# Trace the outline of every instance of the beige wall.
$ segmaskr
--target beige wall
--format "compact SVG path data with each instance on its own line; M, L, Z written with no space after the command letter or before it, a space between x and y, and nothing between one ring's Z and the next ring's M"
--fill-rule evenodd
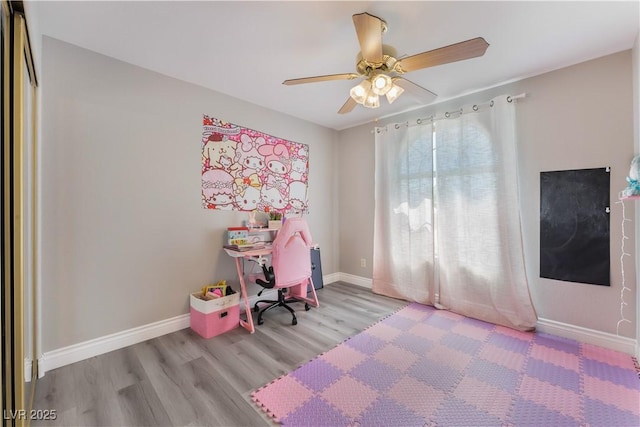
M41 293L42 303L42 352L49 351L187 313L189 293L215 280L227 279L238 289L234 263L221 249L227 226L237 225L248 216L242 213L204 210L200 204L200 184L202 114L208 114L243 126L310 145L309 195L311 212L308 218L314 239L321 246L324 275L337 272L338 263L334 160L337 135L334 131L97 54L45 36L42 46L42 237Z
M378 121L381 125L424 117L468 104L484 102L497 95L527 93L527 97L517 103L522 218L526 262L531 293L539 317L568 324L615 334L620 308L621 274L620 262L621 222L621 206L615 203L618 192L626 186L626 178L634 151L633 125L632 60L631 50L619 53L425 108L420 110ZM611 166L611 257L612 287L607 287L558 281L539 278L539 172L544 171L590 168ZM369 124L340 132L338 147L340 155L339 173L340 191L339 201L340 261L339 270L344 273L370 278L373 234L374 137L371 132L374 125ZM635 338L636 321L635 266L634 258L627 256L625 266L626 283L632 290L624 315L633 322L620 329L621 336ZM629 252L635 247L635 230L632 222L626 224L626 234L631 237L625 244ZM634 218L635 203L626 202L627 218ZM360 267L360 258L367 258L367 268Z
M632 65L633 71L633 95L634 139L635 155L640 154L640 32L636 37L632 53L633 61ZM640 358L640 315L636 314L636 345L635 356ZM640 227L636 227L636 234L635 257L636 265L640 265ZM640 309L640 292L636 292L636 310ZM635 222L636 224L640 223L640 209L636 209ZM636 283L640 283L640 269L636 270Z
M242 221L242 213L204 211L199 204L199 146L201 114L207 113L245 126L310 145L310 227L322 250L323 274L339 272L371 278L374 188L373 124L335 132L191 84L185 83L49 38L44 38L42 88L42 351L49 351L188 312L187 293L216 278L236 279L232 262L219 251L226 226ZM527 98L519 101L518 115L524 242L531 291L539 317L611 333L619 319L620 271L620 208L612 202L611 232L612 287L605 287L539 279L539 171L612 166L612 201L623 187L634 150L634 127L638 119L632 108L639 89L632 90L632 66L639 70L637 44L633 54L627 51L384 120L380 124L403 121L458 107L462 104L483 102L498 94L527 92ZM622 336L635 337L635 264L625 263L626 282L633 290L625 313L634 323L621 329ZM627 223L628 248L635 247L634 223ZM627 204L627 215L634 217L634 204Z

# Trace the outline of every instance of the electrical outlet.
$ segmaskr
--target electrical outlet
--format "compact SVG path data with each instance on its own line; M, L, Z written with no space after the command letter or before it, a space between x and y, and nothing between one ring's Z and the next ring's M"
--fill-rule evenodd
M366 260L365 258L361 258L360 263L361 267L366 267Z

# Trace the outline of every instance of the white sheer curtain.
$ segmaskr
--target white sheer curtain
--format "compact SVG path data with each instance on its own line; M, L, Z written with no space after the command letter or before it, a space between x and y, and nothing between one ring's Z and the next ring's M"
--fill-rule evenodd
M376 199L374 251L374 292L415 301L438 302L454 312L523 330L535 327L536 315L530 298L525 272L519 212L516 156L515 107L503 96L480 108L470 107L446 119L436 120L433 126L416 126L397 132L390 130L376 134ZM434 134L433 150L423 149L428 155L423 160L434 165L432 180L434 191L430 188L408 199L403 191L389 190L393 182L402 181L401 162L403 149L416 144L415 132ZM412 241L415 231L390 214L406 203L409 207L421 198L434 201L437 247L433 249L433 240L418 243L424 247L416 248L405 241ZM395 253L399 248L408 248L419 257L424 257L418 264L424 266L424 276L402 274L411 268L405 265L418 259L407 257L405 252ZM425 223L432 224L431 215L424 213ZM437 287L440 301L435 301L434 291ZM402 137L392 143L388 140L396 136Z
M405 124L375 129L375 203L373 273L373 290L378 293L394 297L428 304L433 303L433 260L434 256L433 223L432 217L433 207L432 189L433 181L432 169L433 165L432 124L410 127Z

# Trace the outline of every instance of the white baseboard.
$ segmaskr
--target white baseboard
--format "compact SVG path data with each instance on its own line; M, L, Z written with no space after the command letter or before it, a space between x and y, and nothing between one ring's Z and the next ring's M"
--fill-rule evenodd
M607 333L551 320L547 319L539 318L536 327L537 331L575 340L584 343L592 344L633 355L638 353L638 344L636 340Z
M184 314L173 318L160 321L105 336L44 353L39 360L39 377L41 377L48 371L73 363L128 346L183 329L190 326L190 314Z
M32 374L32 359L28 358L25 358L24 363L24 381L27 382L31 382Z
M333 274L323 275L323 284L329 284L340 281L340 273L331 273Z
M190 327L190 314L183 315L105 336L44 353L38 361L38 376L42 377L46 372L57 368L160 336ZM640 343L632 339L546 319L539 319L537 323L537 330L554 335L592 344L619 351L638 357L640 353ZM345 273L338 272L323 276L324 283L328 284L340 281L370 289L372 288L372 279ZM276 290L267 290L259 297L253 294L249 299L249 303L252 307L258 299L276 299ZM32 361L25 359L25 380L29 381L31 377ZM244 311L244 304L241 303L241 311Z
M346 273L335 273L339 276L339 280L365 288L372 289L372 280L373 279L354 275Z

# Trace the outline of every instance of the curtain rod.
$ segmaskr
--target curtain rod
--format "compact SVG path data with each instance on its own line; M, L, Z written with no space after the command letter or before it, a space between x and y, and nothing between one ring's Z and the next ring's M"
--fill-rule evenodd
M375 132L390 125L394 125L397 130L402 125L411 126L408 121L401 123L390 123L386 125L382 126L377 126L371 130L371 134ZM517 95L508 95L506 98L507 102L511 103L515 100L524 98L528 95L525 93L521 93ZM437 118L437 114L435 114L424 118L420 118L416 119L416 125L422 124L423 122L432 121ZM474 104L472 107L473 111L478 111L479 108L489 105L491 108L493 105L493 100L478 104ZM445 112L441 117L448 118L455 114L462 114L463 112L462 107L458 110Z

